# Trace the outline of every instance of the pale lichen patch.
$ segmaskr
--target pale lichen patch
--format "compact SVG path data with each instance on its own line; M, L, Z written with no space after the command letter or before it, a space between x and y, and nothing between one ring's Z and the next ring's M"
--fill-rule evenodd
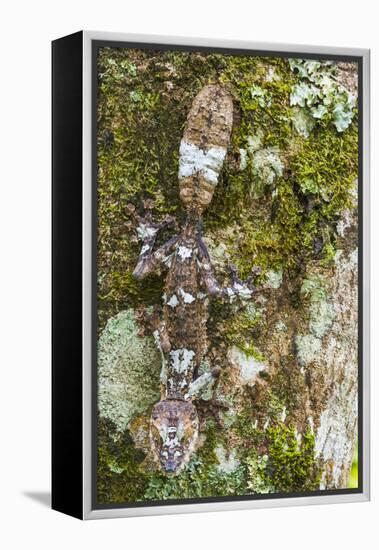
M104 418L112 421L117 431L121 434L135 415L144 412L148 407L159 399L159 379L161 368L161 356L155 345L153 337L139 337L139 328L135 320L133 309L128 309L109 319L99 339L98 348L98 403L100 415Z
M199 173L203 175L206 181L216 186L218 180L218 176L225 158L226 152L226 148L222 147L212 147L205 151L196 145L182 140L180 146L179 171L179 179L187 178L197 173Z
M312 116L307 113L304 109L298 108L293 108L293 116L292 120L295 131L300 135L306 138L309 137L316 124L316 122Z
M311 334L307 334L303 335L299 334L296 337L296 345L297 355L300 365L304 366L310 363L316 359L319 355L321 348L321 340Z
M248 162L247 152L245 149L241 148L239 149L240 159L239 169L242 171L246 169Z
M281 286L283 279L283 271L284 270L281 269L277 270L268 270L268 271L266 275L266 283L270 288L277 289Z
M264 140L264 134L262 130L258 129L254 135L250 135L247 137L248 151L250 155L262 148L263 138Z
M260 494L264 494L271 493L275 491L275 487L271 484L269 482L267 478L266 470L269 458L267 454L259 456L258 454L254 453L249 456L247 460L248 474L248 479L247 483L248 489L254 493Z
M248 300L251 298L252 294L252 290L246 285L238 283L234 283L233 287L232 289L228 288L227 291L229 295L231 299L234 295L238 295L242 300Z
M279 154L280 152L278 147L268 147L270 148L259 149L252 154L252 161L253 173L255 177L255 181L252 182L251 193L254 198L259 198L265 191L266 187L272 187L277 177L281 176L283 173L284 166Z
M217 470L220 472L227 474L234 472L240 465L240 461L238 459L236 455L236 450L234 449L228 453L222 445L218 445L215 449L215 453L218 461Z
M244 384L254 385L255 382L260 372L267 370L268 366L264 363L259 361L252 356L248 356L241 350L235 346L232 346L228 351L228 358L232 365L236 366L239 370L241 383Z
M297 334L296 341L297 354L299 361L302 366L306 365L317 359L321 349L322 340L327 333L331 330L335 316L334 306L329 299L329 286L326 278L316 273L304 279L301 289L301 293L308 302L308 313L309 317L308 324L308 328L309 332L304 334Z
M332 303L328 300L328 285L326 280L320 276L316 275L308 277L304 280L301 289L301 293L309 299L309 312L310 316L309 323L309 329L314 336L321 339L331 327L334 319L334 312Z
M334 125L338 132L344 132L350 125L354 117L357 97L356 93L348 90L337 77L335 73L335 67L329 61L321 62L299 59L289 59L290 68L299 75L301 81L294 84L290 97L290 105L297 107L295 113L299 114L298 107L302 110L307 117L312 117L316 120L324 119L328 114L332 117Z

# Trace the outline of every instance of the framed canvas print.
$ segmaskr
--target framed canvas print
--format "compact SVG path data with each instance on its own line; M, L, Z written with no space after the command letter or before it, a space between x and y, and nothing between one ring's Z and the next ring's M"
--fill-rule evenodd
M129 35L94 32L81 32L53 41L53 508L81 519L368 500L369 489L369 50Z

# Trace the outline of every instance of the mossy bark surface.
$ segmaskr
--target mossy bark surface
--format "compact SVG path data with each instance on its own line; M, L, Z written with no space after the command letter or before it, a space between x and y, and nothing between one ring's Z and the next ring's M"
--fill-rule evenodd
M358 171L357 68L355 64L199 53L102 48L99 55L98 144L98 402L99 406L98 503L108 503L269 493L290 493L347 487L357 436L357 185ZM132 276L140 252L135 227L126 206L131 203L142 214L144 200L154 200L154 216L159 220L169 213L182 222L185 214L179 197L178 156L186 116L197 93L208 83L221 83L232 93L234 109L232 139L214 196L204 215L204 234L219 280L228 281L228 262L234 262L243 278L248 276L253 266L261 266L260 280L271 289L251 302L237 305L212 301L207 328L209 348L201 369L210 370L215 362L223 368L218 382L205 389L200 413L201 431L199 448L181 473L172 477L159 471L152 457L148 432L149 415L160 394L160 355L140 321L139 308L160 305L165 277L157 275L138 283ZM221 411L212 408L212 395L229 407ZM171 236L169 230L161 235L158 244Z

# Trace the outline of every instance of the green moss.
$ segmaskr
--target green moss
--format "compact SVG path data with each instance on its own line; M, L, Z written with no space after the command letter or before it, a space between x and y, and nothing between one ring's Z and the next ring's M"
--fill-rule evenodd
M277 492L292 492L309 491L314 490L318 487L320 478L320 470L319 465L315 457L315 438L309 427L306 431L300 438L293 427L287 427L283 424L268 428L267 432L268 446L268 456L267 465L264 476L268 483L272 484Z
M175 476L168 476L158 472L151 476L144 494L144 499L152 500L193 498L242 494L246 493L246 468L242 465L237 466L233 471L227 472L220 470L216 450L220 440L213 423L208 422L205 432L206 438L205 443L191 459L182 472Z
M155 200L155 217L176 212L180 219L183 215L179 199L177 182L178 150L186 114L192 99L201 86L210 81L219 80L229 87L234 96L237 115L227 162L205 221L206 232L238 220L240 237L237 248L233 237L226 243L243 276L249 275L253 262L265 270L282 268L285 272L297 268L318 253L321 245L325 259L332 259L335 223L344 208L349 206L348 194L357 173L357 129L355 121L343 133L338 133L329 120L320 119L309 139L293 135L293 109L290 104L291 91L299 78L298 67L284 59L230 56L215 54L192 54L185 52L154 52L103 48L99 56L100 76L98 163L99 167L99 268L103 276L99 288L101 325L108 316L129 305L144 301L150 304L156 302L162 290L159 280L141 286L132 280L131 274L138 252L138 245L131 242L131 234L120 226L120 220L129 221L124 206L131 201L140 209L142 198L150 197ZM240 149L248 150L257 135L259 147L252 152L264 159L264 151L278 151L285 170L274 168L275 186L273 197L268 197L263 184L271 170L263 163L261 176L258 162L248 161L245 169L241 171L239 161ZM265 193L258 201L250 190L257 186Z
M109 503L132 502L138 501L176 499L245 494L247 490L246 479L246 464L237 464L230 472L220 468L220 462L216 451L221 445L226 447L223 437L219 435L213 422L209 421L204 431L205 441L196 454L192 456L189 462L178 475L168 476L158 471L144 467L145 454L136 448L128 431L125 431L122 438L113 438L114 428L111 423L100 420L99 427L98 470L98 503Z
M282 422L275 420L273 425L266 428L259 428L248 407L237 414L237 421L233 427L243 442L240 452L242 456L241 463L246 467L247 483L250 490L255 493L280 492L292 492L309 491L317 489L319 484L321 469L315 455L315 438L309 428L300 436L292 426L287 426ZM282 405L275 397L272 402L273 410L273 418L277 418L283 410ZM255 411L255 417L260 414Z
M240 228L237 248L232 240L228 243L233 259L244 276L248 275L254 263L263 269L262 278L269 269L282 269L293 276L294 272L314 258L320 258L327 265L334 257L334 243L336 236L336 224L343 211L351 207L351 191L357 176L357 128L354 123L344 134L339 134L323 122L309 140L297 138L288 146L287 161L288 168L285 177L277 177L273 196L269 209L264 197L253 204L245 203L238 206L239 215L238 220Z
M357 488L359 484L359 480L358 455L358 443L355 448L351 469L349 480L348 484L349 488Z
M256 410L250 401L249 396L246 395L244 400L245 406L240 408L235 417L235 421L232 428L237 437L247 445L248 449L254 448L263 442L262 434L257 427L258 423L257 418L259 411Z
M290 166L302 193L306 195L311 194L314 201L313 209L319 209L319 215L327 221L331 221L346 208L351 207L351 200L350 195L352 187L357 176L357 124L353 124L342 135L331 130L329 124L322 122L309 140L302 140L296 139L294 143Z
M260 127L264 131L263 147L275 145L281 147L289 139L291 132L291 126L289 96L292 82L294 81L290 68L286 60L282 59L269 58L257 60L255 71L234 84L244 123L241 127L237 140L240 146L246 145L247 135L254 135ZM274 68L277 78L267 80L269 68Z
M266 474L268 459L268 455L265 454L260 456L254 451L246 458L247 469L247 485L250 491L254 493L263 494L271 493L275 492L275 488L267 478L267 472Z
M262 318L258 311L252 318L249 314L249 310L245 310L230 316L230 319L225 324L223 331L223 335L226 342L230 345L234 345L241 349L247 356L252 356L258 361L263 361L264 359L263 355L258 351L254 343L254 341L262 328Z
M115 503L132 502L138 500L143 493L147 484L147 480L146 473L141 465L145 457L143 453L136 449L128 431L125 431L121 439L115 440L112 435L114 429L111 423L100 419L98 427L98 456L97 479L97 500L99 504L104 503Z
M174 477L169 477L159 474L151 478L144 494L144 499L151 500L159 500L208 497L225 496L238 496L246 493L246 477L245 468L241 466L231 473L220 473L215 466L207 466L200 460L192 458L185 468L184 472Z

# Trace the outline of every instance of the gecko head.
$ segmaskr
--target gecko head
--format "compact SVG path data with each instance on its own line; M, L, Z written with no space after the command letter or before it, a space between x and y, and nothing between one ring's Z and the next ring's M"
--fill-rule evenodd
M150 437L155 458L163 471L169 474L175 474L179 472L189 459L196 445L198 439L199 425L198 415L196 409L192 403L182 400L164 400L157 403L152 410L150 426Z

